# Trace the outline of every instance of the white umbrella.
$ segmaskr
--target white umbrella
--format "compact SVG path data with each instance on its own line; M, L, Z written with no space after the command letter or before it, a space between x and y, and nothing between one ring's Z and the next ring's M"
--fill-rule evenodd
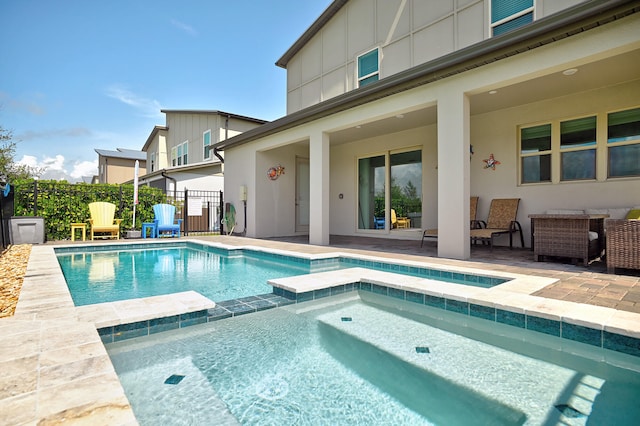
M135 228L136 220L136 206L138 203L138 183L139 165L139 161L137 160L135 161L134 176L134 196L133 215L132 230L136 229Z

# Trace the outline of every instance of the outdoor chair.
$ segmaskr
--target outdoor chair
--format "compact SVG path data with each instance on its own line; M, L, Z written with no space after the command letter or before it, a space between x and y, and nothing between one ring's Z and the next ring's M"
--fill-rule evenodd
M640 220L636 219L605 219L606 237L606 260L608 273L614 274L616 268L640 270Z
M395 209L391 209L391 218L392 228L409 228L410 226L410 219L406 217L401 217L397 216Z
M493 199L491 203L487 221L478 221L480 228L470 230L470 237L472 242L477 242L488 243L493 250L494 240L495 237L503 234L509 234L509 247L513 249L513 234L519 232L522 247L524 247L524 239L521 225L516 220L520 198L512 199Z
M385 218L383 217L378 217L374 216L374 229L384 229L385 227Z
M182 219L175 220L175 213L176 209L175 206L168 204L157 204L153 206L154 214L154 222L156 225L156 237L161 237L165 232L164 236L176 237L180 238L180 230L182 222Z
M478 221L476 220L477 212L477 206L479 197L473 195L470 199L470 229L478 228ZM438 228L428 229L424 230L421 242L421 248L423 245L425 238L431 238L438 239Z
M120 224L123 219L114 219L116 205L106 202L94 202L89 204L91 219L89 219L91 239L92 241L96 238L112 238L119 239L120 233Z

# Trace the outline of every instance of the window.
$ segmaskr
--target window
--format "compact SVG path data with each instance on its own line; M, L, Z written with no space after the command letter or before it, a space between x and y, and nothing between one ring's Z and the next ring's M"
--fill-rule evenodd
M533 0L491 0L491 24L492 36L496 36L510 31L532 22L534 17L534 4Z
M156 156L155 152L151 152L150 155L150 171L152 172L156 170Z
M178 166L184 165L188 164L188 141L185 142L176 146L171 149L171 163L173 167Z
M358 75L358 87L362 87L375 82L379 80L379 56L377 48L358 57L357 61Z
M560 123L560 141L561 163L561 181L572 180L596 179L596 117L592 116L563 122Z
M399 151L373 157L361 158L358 162L358 186L359 208L358 229L367 229L420 228L422 213L422 174L421 149L410 151ZM390 211L386 211L387 204L395 212L396 222L391 221L393 216ZM386 185L388 175L390 185Z
M640 176L640 108L628 110L616 112L608 114L607 121L608 130L607 135L608 157L608 177Z
M211 153L212 149L211 144L211 130L206 130L208 131L203 132L203 146L204 148L203 157L205 160L211 158Z
M188 141L185 141L182 145L182 165L187 165L188 163Z
M520 180L521 184L588 180L604 180L608 178L633 177L640 177L640 108L626 110L561 121L520 128ZM607 125L605 141L604 129L598 133L598 122L602 126Z
M551 124L544 125L521 129L521 157L522 183L547 182L551 182Z

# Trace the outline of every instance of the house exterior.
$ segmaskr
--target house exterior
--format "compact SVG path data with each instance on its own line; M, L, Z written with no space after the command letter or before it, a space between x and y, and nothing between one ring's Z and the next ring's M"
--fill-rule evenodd
M213 110L168 110L161 110L166 116L166 125L154 127L142 148L148 165L146 174L140 178L140 183L159 188L170 193L174 191L194 190L223 191L223 156L212 149L214 144L266 123L264 120Z
M135 161L139 160L139 174L144 174L146 167L146 156L144 152L133 150L118 148L116 151L97 149L95 151L98 155L98 174L97 179L93 179L92 183L99 183L120 184L134 179Z
M241 204L241 188L246 188L246 220L238 208L237 223L247 222L246 236L258 238L309 234L309 243L327 245L331 234L420 240L424 228L439 228L438 256L469 259L469 196L479 196L477 219L486 219L492 198L520 198L518 219L524 231L525 245L530 245L530 215L553 209L605 208L640 205L640 10L639 1L517 0L335 0L277 62L287 73L287 116L214 145L225 154L225 201ZM392 216L402 216L407 226L399 227L391 223Z

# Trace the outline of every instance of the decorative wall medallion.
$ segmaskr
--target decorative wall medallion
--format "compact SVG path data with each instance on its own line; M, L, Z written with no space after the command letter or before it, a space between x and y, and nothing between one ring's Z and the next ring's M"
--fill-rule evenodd
M278 166L272 167L268 169L267 175L270 180L274 180L278 179L279 176L283 174L285 169L283 166L279 165Z
M489 158L482 161L486 162L485 163L484 169L490 168L493 170L495 170L496 166L501 164L500 161L499 161L495 159L493 154L490 154Z

